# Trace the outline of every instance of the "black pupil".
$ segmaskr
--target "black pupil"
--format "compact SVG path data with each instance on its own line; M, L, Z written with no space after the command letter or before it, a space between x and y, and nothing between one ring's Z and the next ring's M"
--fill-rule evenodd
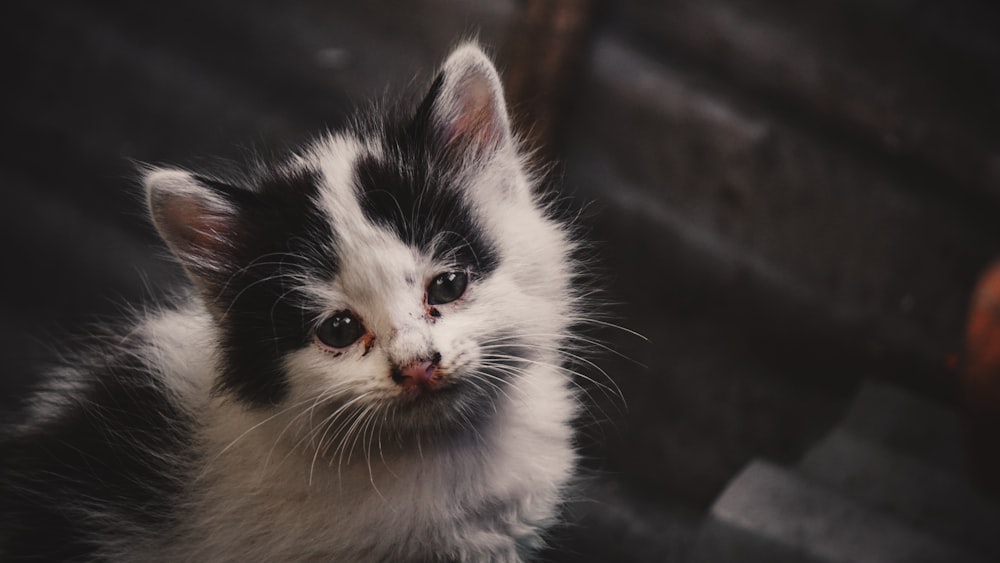
M340 313L324 321L319 327L317 331L317 337L326 345L336 348L343 348L352 344L360 338L364 333L364 328L360 321L348 313Z
M429 305L436 305L445 304L454 301L462 296L466 288L467 282L467 275L463 272L446 272L435 277L431 282L428 288L428 296L427 300Z

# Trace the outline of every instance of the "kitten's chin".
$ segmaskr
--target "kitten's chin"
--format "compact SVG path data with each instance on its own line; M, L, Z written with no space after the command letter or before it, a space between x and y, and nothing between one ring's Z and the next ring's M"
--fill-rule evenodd
M485 388L473 385L467 380L459 379L439 388L431 389L407 390L396 399L394 407L395 415L390 425L391 431L400 436L437 436L445 437L457 434L473 433L499 411L497 402L504 398L496 389L489 387Z

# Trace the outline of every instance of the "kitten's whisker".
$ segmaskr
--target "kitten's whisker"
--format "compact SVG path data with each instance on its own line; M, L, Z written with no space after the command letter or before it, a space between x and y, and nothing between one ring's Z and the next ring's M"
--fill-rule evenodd
M272 332L275 342L277 342L279 337L277 330L277 324L274 317L275 310L280 302L288 295L299 290L297 287L293 287L293 288L281 293L274 301L269 311L269 315L271 322Z
M364 393L347 402L336 409L333 414L324 419L319 426L324 429L317 445L310 464L309 477L308 483L311 486L313 478L315 462L321 451L325 451L323 444L327 433L333 426L339 416L345 412L349 412L350 406L359 401L368 397L370 393ZM311 431L307 436L313 434Z
M483 358L513 359L549 368L577 377L584 379L592 383L602 390L606 397L620 400L623 406L628 407L622 393L587 376L577 371L558 365L527 358L505 355L492 354L486 355ZM584 388L574 381L573 383L589 396Z
M472 421L467 415L464 409L458 413L465 424L465 427L471 429L476 436L478 441L482 444L486 444L485 438L478 430L475 425Z
M208 460L205 467L208 468L224 454L241 440L258 428L294 408L313 400L311 399L306 399L290 405L278 411L270 416L255 424L243 432L231 441L224 447L219 450L212 458ZM204 470L202 475L204 477Z
M585 387L571 377L567 380L585 396L588 397L588 401L581 401L580 404L587 412L591 419L598 420L591 409L590 405L593 404L601 413L605 420L610 420L606 412L592 399L590 390ZM563 368L559 368L566 371L572 376L577 376L586 379L586 377L576 372ZM608 398L617 397L609 394L609 389L602 389L602 391ZM527 371L523 369L513 374L519 375Z
M371 410L374 407L370 405L362 411L357 416L348 431L347 436L351 436L353 433L350 449L346 450L347 456L346 464L349 465L353 456L353 452L359 438L363 432L363 424L366 420L367 415ZM341 451L342 455L345 451Z
M648 367L643 364L633 359L621 352L613 348L608 344L595 339L576 334L536 333L528 333L488 339L480 347L501 347L499 346L492 346L503 342L513 340L522 340L532 338L552 338L560 340L567 340L573 342L581 342L587 345L599 348L646 369ZM586 351L584 347L580 346L580 352Z
M610 375L595 363L579 355L563 350L554 349L534 344L526 343L521 343L520 346L533 349L537 349L559 353L591 367L601 373L614 387L614 391L603 384L578 372L573 372L597 385L604 387L618 395L624 404L625 400L624 396L620 388ZM517 358L525 361L529 361L548 366L555 369L566 369L559 366L527 358Z
M383 407L382 405L378 405L377 407L369 418L369 422L365 424L368 427L370 423L371 435L368 439L365 455L367 465L369 474L369 478L372 486L375 491L383 501L387 500L381 492L375 482L371 461L371 454L372 444L377 426L377 414Z
M503 394L507 399L511 401L513 400L504 390L494 383L482 377L487 375L489 375L478 371L469 373L468 376L474 380L477 380L489 385L496 389L499 393ZM496 403L492 404L494 412L495 414L497 411ZM505 381L503 379L492 376L494 378L501 381Z
M330 457L328 465L332 466L334 459L336 459L338 464L338 475L340 475L341 469L345 465L344 456L347 451L347 443L354 434L354 441L351 446L351 452L353 452L354 443L356 443L357 437L355 431L358 426L364 419L365 413L372 407L370 406L363 411L359 412L355 412L355 416L350 424L346 424L341 428L345 431L337 446ZM351 454L348 453L347 465L349 465ZM331 438L331 441L336 438Z
M371 408L371 404L362 411L356 410L352 412L352 418L345 421L329 440L323 450L323 456L329 455L329 465L332 466L333 460L338 457L338 452L340 452L340 457L341 461L337 468L339 472L343 457L343 451L346 446L346 442L350 437L355 427L363 416L365 411ZM329 449L335 441L338 445L333 451L331 455Z
M506 370L511 373L521 373L512 371L515 370L515 366L500 362L488 362L484 356L483 367L491 369L495 369ZM477 370L471 373L475 373L486 376L493 380L504 384L516 390L519 390L513 382L481 370Z
M378 436L379 455L383 465L386 469L394 478L398 479L399 477L393 470L384 457L382 441L383 431L387 423L391 424L394 419L395 413L395 405L386 405L382 417L380 424L381 424ZM393 418L389 419L389 413L391 409Z
M239 441L251 432L264 424L286 412L298 406L307 403L313 399L305 399L282 409L270 416L255 424L234 439L217 453L210 461L214 461L232 447Z
M285 256L289 253L281 252L273 252L260 255L245 266L236 270L230 275L217 293L216 298L220 297L225 291L233 280L238 276L247 272L252 268L266 265L282 267L285 265L285 261L271 262L261 262L262 259L278 256Z
M334 462L338 456L338 452L342 451L351 435L353 426L359 422L362 418L362 412L355 410L350 413L350 417L342 422L339 427L326 443L322 450L323 457L328 459L327 466L332 467ZM339 480L341 478L343 461L341 461L338 465L337 472ZM333 447L332 454L329 450Z
M275 449L280 444L285 433L294 426L297 420L308 414L311 422L312 415L315 409L322 401L327 399L321 394L310 406L304 409L290 419L275 438L262 465L261 473L263 473L269 465ZM281 462L287 459L290 454L297 448L302 438L289 448L289 452L282 458Z
M298 277L292 274L280 273L257 280L256 280L248 284L241 289L232 300L220 317L220 321L226 321L232 309L245 292L258 285L287 277L297 278ZM221 297L221 294L216 298Z
M275 449L286 431L303 415L309 414L309 431L292 446L287 454L282 458L282 462L305 440L310 438L312 431L317 427L313 425L313 415L317 407L321 404L336 398L339 394L339 388L333 388L326 390L320 394L309 408L304 410L290 420L285 426L275 439L269 451L264 463L265 469L269 462Z
M311 433L313 437L322 430L322 435L316 443L316 448L322 451L322 455L327 455L329 449L338 436L344 429L343 425L326 441L326 435L333 426L342 416L346 415L357 416L357 411L351 409L352 405L357 402L367 398L372 393L365 393L352 399L341 405L332 413L325 418Z
M612 389L578 372L562 366L558 366L524 358L515 358L523 361L540 365L566 373L570 376L569 381L586 396L590 398L590 391L572 378L578 377L592 383L598 387L604 395L610 399L616 399L612 402L617 405L620 400L623 407L625 404L625 399L619 394L614 393ZM607 418L607 413L604 413L602 408L602 412ZM619 406L619 413L622 412Z
M386 461L384 454L382 440L383 430L384 430L388 415L389 406L387 405L382 410L382 416L379 422L379 428L377 434L377 441L379 456L383 466L394 476L398 478L398 476L394 474Z
M648 338L642 334L617 324L593 318L583 317L565 317L570 321L581 324L592 324L615 329L639 338L644 341L649 342Z
M259 473L261 479L263 479L265 475L271 459L274 450L281 441L282 437L285 433L295 422L299 418L305 414L311 412L320 399L321 398L317 398L310 407L306 407L294 416L289 419L275 438L261 467Z
M480 262L475 250L475 246L462 234L455 231L447 230L449 231L441 231L438 236L453 235L458 237L464 243L460 246L452 249L452 254L457 254L457 252L463 248L468 248L473 255L473 259L477 266L478 266Z

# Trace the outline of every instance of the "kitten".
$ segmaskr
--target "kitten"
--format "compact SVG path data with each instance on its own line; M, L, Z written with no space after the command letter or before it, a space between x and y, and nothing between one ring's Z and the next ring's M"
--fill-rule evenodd
M0 449L0 558L218 561L521 561L542 545L574 470L572 422L578 403L563 361L579 299L569 231L542 204L511 131L498 73L477 46L468 44L452 52L422 103L406 118L376 116L358 120L349 130L320 138L278 166L263 167L240 178L211 177L177 169L150 168L143 177L153 223L194 284L172 307L144 313L113 342L78 355L57 370L31 401L27 423L6 431Z

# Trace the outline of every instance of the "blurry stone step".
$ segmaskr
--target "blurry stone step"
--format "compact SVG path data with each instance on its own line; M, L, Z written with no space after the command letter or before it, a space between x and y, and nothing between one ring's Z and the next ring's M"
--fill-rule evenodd
M699 510L653 501L631 493L617 481L603 478L585 478L580 490L574 493L575 498L565 506L567 524L555 530L549 540L550 547L540 554L538 560L547 563L641 563L686 561L704 515Z
M953 473L920 462L908 456L895 453L843 432L834 431L822 442L809 451L798 466L798 473L843 494L847 497L899 519L917 529L929 532L995 560L1000 560L1000 508L986 500L983 495Z
M760 460L753 462L732 481L712 507L710 518L695 550L694 561L698 563L733 561L747 562L900 563L972 563L986 560L908 527L902 523L847 499L835 492L816 485L789 471Z
M683 232L686 237L749 259L764 270L791 281L825 303L836 321L850 317L877 333L871 338L853 333L859 342L880 354L904 346L907 357L919 358L937 367L951 350L946 343L963 327L969 288L984 265L994 258L1000 235L994 213L939 189L919 189L889 168L871 160L745 95L699 70L674 63L607 33L595 38L591 56L591 77L581 96L580 106L567 137L576 179L566 185L592 185L594 196L616 203L632 198L632 214ZM942 263L928 262L927 256L941 256ZM600 177L602 167L616 177Z
M886 3L841 0L816 3L776 2L772 0L724 0L713 2L690 0L629 0L621 3L624 19L633 22L626 34L647 36L666 50L714 68L767 97L780 99L787 106L795 106L830 129L838 130L881 153L901 157L904 162L926 166L987 196L994 207L1000 198L993 131L1000 120L993 100L1000 87L996 70L996 9L977 9L962 1L961 8L945 3L894 3L907 8L880 14L870 5ZM979 44L986 49L966 49L932 37L959 34L966 44ZM918 28L920 19L932 30ZM949 189L960 187L949 181Z
M848 410L841 425L843 431L867 441L884 447L894 452L910 456L933 466L953 472L962 480L967 479L968 471L964 450L962 422L958 414L942 405L917 396L895 386L879 382L867 381L863 385Z
M827 563L827 560L787 545L776 539L761 535L757 531L739 527L710 514L703 526L688 562L693 563Z

